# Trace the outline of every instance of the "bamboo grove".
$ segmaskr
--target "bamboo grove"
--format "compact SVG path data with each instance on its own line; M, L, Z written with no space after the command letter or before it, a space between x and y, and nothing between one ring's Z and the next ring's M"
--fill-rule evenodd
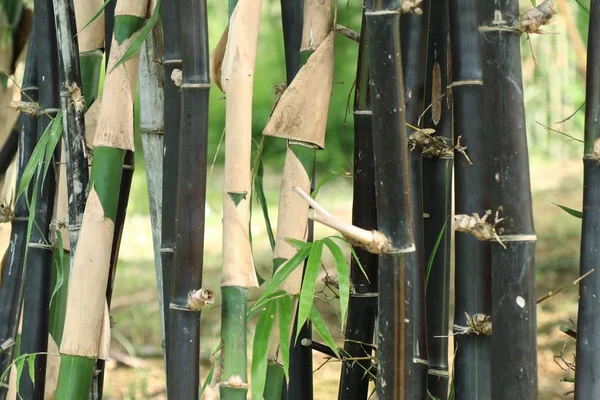
M320 353L340 363L338 399L438 399L537 399L538 393L534 227L520 48L530 35L542 33L556 12L552 0L538 1L520 9L518 0L366 0L360 6L360 27L353 31L337 19L341 3L324 0L228 0L227 23L219 27L207 0L17 0L0 3L0 27L11 50L0 52L0 103L12 105L1 131L0 167L15 204L2 205L2 218L11 228L0 280L0 399L102 399L111 339L111 301L136 158L144 160L148 193L157 291L167 395L169 399L313 399L313 354ZM336 173L322 174L317 165L325 147L329 115L343 111L331 108L339 41L354 41L356 73L349 98L354 148L346 175L353 177L352 221L337 217L320 204L319 191ZM600 1L591 0L586 90L581 276L597 268L599 159L598 128L600 72L595 66L600 44ZM593 371L600 358L600 309L597 304L600 281L597 274L580 282L575 399L600 397L600 380ZM267 120L257 127L256 66L261 54L261 22L266 6L280 10L284 72ZM208 181L211 169L209 127L223 123L222 236L220 289L207 286L206 253ZM281 149L276 222L272 224L264 186L266 153ZM220 342L211 352L211 366L201 363L203 313L221 313ZM254 252L253 220L266 227L270 251L269 275L260 274ZM322 280L333 294L339 322L326 321L317 291L326 258L334 267ZM209 107L211 96L219 96L225 107L224 121L216 121ZM209 41L209 27L223 30L219 40ZM314 234L322 226L334 231L333 237ZM134 158L137 131L142 145ZM9 168L16 170L16 181L10 181Z

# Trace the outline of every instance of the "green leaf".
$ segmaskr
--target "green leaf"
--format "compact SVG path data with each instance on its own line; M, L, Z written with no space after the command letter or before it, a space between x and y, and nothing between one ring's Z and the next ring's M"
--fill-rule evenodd
M157 22L159 18L160 14L161 0L158 0L152 13L151 17L145 23L139 34L128 46L126 50L120 60L111 68L111 72L127 60L137 54L148 36Z
M253 400L262 400L263 393L265 386L268 358L269 339L274 322L277 306L276 302L271 301L261 313L256 328L253 344L253 350L251 376L252 376L251 395Z
M32 384L35 384L35 364L36 354L32 354L27 357L28 364L28 368L29 376L31 380Z
M264 172L262 160L258 159L258 166L256 175L254 178L254 194L256 194L256 199L262 211L269 240L272 252L274 251L275 245L275 238L270 220L266 198L264 191L263 182L263 176Z
M18 387L20 387L20 381L22 374L27 355L22 355L15 360L15 364L17 380ZM23 398L22 397L19 392L17 396L21 399Z
M99 10L95 13L93 17L88 21L78 33L78 34L82 32L84 30L100 16L111 1L112 0L106 0Z
M314 304L312 305L310 312L310 319L314 327L317 331L324 341L338 357L340 357L339 353L338 348L322 317Z
M562 209L562 210L575 217L578 218L582 219L583 217L583 212L564 206L553 202L551 203Z
M17 199L27 190L38 168L44 161L44 156L46 152L46 148L48 141L48 136L45 132L40 139L35 147L33 151L22 175L17 193Z
M56 267L56 276L57 276L55 285L52 292L50 302L50 307L52 306L52 302L55 296L63 285L64 283L64 273L63 269L64 261L64 248L63 243L62 234L60 230L56 230L57 243L56 248L53 254L53 263Z
M319 180L315 187L315 188L311 194L312 199L316 199L320 189L333 178L339 175L345 175L346 171L342 168L341 168L335 171L329 171L324 174L323 175Z
M350 279L349 268L341 248L332 240L328 238L322 239L329 249L334 258L338 275L340 303L341 319L343 326L345 319L349 301L350 287Z
M297 249L299 249L306 245L308 243L303 241L289 237L283 239L285 240L285 241L296 248Z
M581 0L575 0L575 1L585 12L589 14L590 12L589 6Z
M279 324L280 342L284 343L288 343L290 338L290 328L292 321L293 313L292 300L290 296L287 294L280 298L278 302L279 320ZM289 369L290 349L288 345L279 346L285 376L289 383Z
M446 232L447 220L446 220L437 236L436 241L432 250L432 253L430 254L426 268L425 277L425 289L427 286L433 264L439 245L440 244L445 232Z
M316 282L321 263L323 244L322 240L318 240L313 243L304 273L304 276L301 289L298 310L297 328L296 341L301 331L301 328L309 317L311 308L313 301L315 292Z
M63 130L63 126L62 111L59 111L46 130L49 135L44 158L44 167L43 174L42 185L44 184L47 173L54 156L55 150L61 138Z
M264 299L256 302L252 305L248 311L246 316L247 320L251 319L262 311L268 302L275 300L277 300L282 297L288 295L285 290L277 290L271 294Z
M304 247L297 252L295 256L291 258L288 262L279 267L269 282L265 286L263 292L257 301L258 304L274 292L303 261L309 255L312 243L307 243Z

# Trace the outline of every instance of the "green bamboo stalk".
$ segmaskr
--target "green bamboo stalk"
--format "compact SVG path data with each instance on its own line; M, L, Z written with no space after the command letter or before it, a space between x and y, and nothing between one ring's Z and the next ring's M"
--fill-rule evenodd
M586 89L585 137L583 162L584 166L584 186L580 273L587 274L592 270L598 267L598 221L600 210L600 199L597 188L600 180L600 140L600 135L597 128L600 111L600 97L598 93L598 85L600 85L600 70L595 66L600 48L600 1L594 0L590 3L590 21L588 37L588 49ZM578 314L576 359L577 365L575 377L575 399L580 400L588 398L596 398L600 393L600 385L596 376L593 372L600 358L598 333L598 303L597 299L600 292L600 280L595 273L580 282L580 294Z
M226 94L225 168L223 198L223 260L221 285L222 299L222 323L221 335L222 339L220 395L223 400L238 399L245 399L248 390L247 377L246 314L248 288L258 286L252 258L249 237L249 223L251 176L251 149L252 95L256 50L262 1L240 0L230 12L228 35L219 84ZM245 56L239 57L242 52Z
M475 212L480 213L487 209L486 192L487 181L485 155L486 144L483 123L483 96L482 59L479 32L479 0L449 0L452 59L452 95L454 118L454 136L456 142L461 136L461 143L467 147L472 166L466 158L459 155L455 156L454 164L455 178L455 215L471 215ZM455 300L454 325L467 326L465 312L469 315L481 314L491 316L491 256L489 243L478 240L472 235L457 232L455 238ZM483 335L470 334L468 335L455 335L454 340L458 350L454 359L453 386L456 399L474 400L491 398L491 337Z
M420 335L419 325L423 322L414 305L423 299L415 297L414 287L420 283L412 278L421 267L418 262L411 226L413 219L412 213L410 177L408 145L405 122L404 89L400 53L400 2L396 0L368 0L366 4L366 17L369 48L369 57L373 122L373 136L377 215L378 229L391 241L379 259L379 297L387 300L378 302L377 381L377 395L383 399L425 399L427 370L426 349L422 352L415 344Z
M365 229L377 229L377 220L374 175L372 116L369 83L369 56L368 52L366 21L363 13L355 88L354 107L354 175L352 224ZM377 309L377 279L378 265L377 256L359 247L354 248L367 276L353 258L351 265L351 279L353 290L350 295L345 336L344 356L348 358L363 358L372 353L372 346ZM368 358L362 360L343 362L339 395L340 400L361 400L367 398L370 378L368 371L373 363Z
M280 195L280 201L276 239L273 262L275 270L296 254L296 248L288 243L284 238L291 238L299 240L312 240L309 236L312 230L308 223L308 205L293 191L297 186L306 192L310 192L314 174L314 167L317 150L324 147L326 115L328 111L333 70L333 34L331 30L332 5L327 2L321 3L310 0L304 2L303 9L302 38L299 57L304 62L279 100L262 134L287 139L287 146ZM312 377L308 378L306 372L311 370L312 354L310 348L300 346L300 341L295 345L292 340L290 355L289 387L285 391L290 399L301 398L306 399L312 397ZM296 332L297 322L291 328L292 338L281 338L277 334L270 342L268 359L272 367L268 370L273 376L267 375L267 391L271 391L270 386L276 388L284 383L275 378L284 377L275 367L284 368L279 349L280 345L298 336ZM298 267L290 276L281 287L291 295L296 297L300 292L304 271ZM286 29L291 32L287 34L291 53L292 49L292 28L297 36L300 26L294 26L288 21ZM303 113L307 116L299 124L293 121L295 113ZM308 337L310 325L305 325L302 330L300 339ZM300 66L287 65L289 72ZM289 61L295 60L289 55Z
M133 150L133 110L135 87L130 86L135 80L139 55L133 56L119 66L114 68L134 36L142 27L148 14L148 1L144 0L134 2L121 0L117 3L115 11L115 32L113 36L112 52L105 84L105 93L94 139L94 155L89 190L79 243L79 250L76 254L71 274L65 325L61 346L61 363L56 398L87 399L92 381L96 357L106 357L105 350L100 348L103 329L107 329L104 316L111 251L118 207L122 171L126 150ZM128 90L127 95L119 97L124 85Z
M0 352L0 370L5 371L9 368L12 361L16 345L18 327L21 313L25 276L24 260L27 243L27 229L29 214L25 196L30 196L31 190L18 197L15 203L15 218L12 223L10 240L13 245L8 248L7 262L3 269L2 284L0 288L0 345L7 350ZM20 186L21 178L30 158L37 141L37 117L22 112L20 119L17 182L17 187ZM37 69L35 27L32 26L29 41L22 88L23 101L28 103L37 101L38 96L37 77ZM0 384L0 399L5 399L8 393L8 373Z
M497 210L502 206L502 217L506 218L499 228L499 241L491 241L492 267L492 310L494 331L492 337L492 398L537 398L536 303L534 262L536 238L534 231L527 145L526 126L523 98L520 50L520 30L516 29L520 21L519 0L509 0L501 2L488 0L481 3L482 25L479 29L482 35L483 51L483 80L485 87L483 98L484 132L486 140L486 156L491 208Z
M168 381L172 383L168 388L168 397L176 399L197 399L200 387L200 313L204 303L212 301L212 293L202 289L202 272L203 268L207 162L208 126L210 84L209 69L208 25L206 1L188 0L180 0L180 12L183 73L181 87L181 100L182 114L180 134L179 166L175 250L171 283L171 292L169 308Z
M446 96L446 89L451 81L449 66L450 60L450 40L448 6L447 0L431 0L431 17L430 24L426 75L425 102L430 110L424 115L424 127L436 130L435 136L445 139L443 145L445 149L441 152L436 149L424 149L423 166L423 185L424 213L429 215L424 221L424 246L425 255L429 261L426 267L427 340L429 361L428 389L430 394L441 400L446 400L448 396L449 368L448 363L448 337L450 304L452 203L453 127L451 102Z
M50 225L53 213L56 188L55 170L52 162L46 173L46 178L41 180L39 187L33 188L38 192L32 195L37 197L34 222L36 229L32 229L27 252L25 284L25 293L23 303L23 319L20 354L28 354L46 352L47 348L49 327L49 317L48 310L51 290L52 250L50 235ZM38 66L39 102L40 108L46 111L38 117L38 141L51 123L51 118L56 118L60 101L60 88L56 34L51 0L37 0L35 4L35 18ZM45 381L46 355L35 358L34 372L35 384L29 375L22 378L19 383L19 392L24 398L42 399L44 395ZM55 160L59 154L58 149L54 154Z

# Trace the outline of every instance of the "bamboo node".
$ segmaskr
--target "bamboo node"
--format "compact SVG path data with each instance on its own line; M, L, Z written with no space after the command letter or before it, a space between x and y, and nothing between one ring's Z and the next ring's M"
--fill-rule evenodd
M29 115L33 116L37 116L43 113L39 105L39 104L33 102L25 101L12 101L9 106L11 108Z
M424 0L403 0L401 3L400 7L401 13L413 13L418 15L422 15L423 11L422 10L419 6L422 2Z
M492 324L491 317L487 315L480 313L470 315L465 311L467 326L454 325L454 335L458 335L473 334L485 336L492 336Z
M553 2L553 0L545 0L534 8L528 10L521 15L517 29L523 33L541 33L539 29L543 26L549 23L549 22L556 13Z
M212 291L202 288L197 290L193 290L188 293L188 297L187 304L191 311L201 311L203 307L207 304L214 304L214 295Z
M77 112L83 112L85 109L85 100L83 95L81 89L75 82L68 86L68 91L76 111Z
M232 388L237 389L247 388L248 384L244 382L242 378L238 375L232 375L228 380L228 381L222 383L221 385L223 386Z
M487 222L488 217L492 214L491 210L486 210L485 215L481 218L478 213L474 213L470 216L465 214L459 214L454 216L455 228L456 232L461 232L473 235L477 240L484 241L497 240L505 249L506 247L498 235L496 229L496 225L504 220L504 218L499 218L499 212L503 209L500 207L496 213L494 223Z
M351 245L354 247L358 247L362 248L366 250L372 254L385 254L391 251L392 249L391 241L384 234L380 232L375 230L371 230L373 237L371 241L367 242L360 241L353 238L349 236L344 235L344 239Z
M174 69L171 74L171 79L177 87L180 87L182 85L182 81L183 77L182 74L182 70L178 69Z
M462 136L459 136L455 145L448 138L441 136L434 136L435 129L429 128L420 129L409 124L408 126L415 131L409 136L408 141L411 151L415 150L418 147L420 147L423 155L428 157L447 158L453 158L455 152L461 152L471 166L473 164L466 152L467 147L461 145L460 140Z

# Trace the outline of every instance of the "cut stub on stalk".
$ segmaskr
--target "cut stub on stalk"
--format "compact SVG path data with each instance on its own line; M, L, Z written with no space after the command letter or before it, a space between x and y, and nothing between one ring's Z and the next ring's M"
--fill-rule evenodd
M361 247L373 254L385 254L394 251L390 239L380 232L375 230L366 230L343 222L333 216L313 199L304 191L300 188L296 187L294 189L298 195L306 201L313 209L313 214L308 216L313 220L331 228L341 233L348 242L355 246Z
M518 29L520 32L527 33L540 33L539 29L543 26L549 23L552 18L556 13L553 2L553 0L545 0L537 6L529 10L522 14L519 22Z
M487 221L488 217L492 214L491 210L486 210L485 214L482 218L476 212L471 216L464 214L454 215L455 229L456 231L470 234L480 241L484 241L497 240L505 249L506 247L498 235L496 228L497 224L504 220L504 218L499 218L498 215L501 210L501 207L496 213L495 219L493 223Z
M300 70L289 86L283 93L276 106L264 130L263 135L271 136L300 141L313 144L322 149L324 146L327 117L331 96L331 89L333 81L334 55L334 38L335 32L331 31L310 57L307 62Z
M110 219L105 217L104 210L94 187L92 187L88 197L77 251L75 255L74 266L71 272L64 331L60 350L62 354L77 355L92 358L98 357L101 340L102 327L105 319L105 297L87 295L96 292L100 288L105 288L108 280L108 269L110 262L110 252L105 251L111 247L114 233L114 222Z
M491 336L492 334L492 324L491 317L487 315L481 313L470 315L465 311L466 322L467 320L467 326L454 325L455 335L476 334L476 335Z
M205 289L201 289L189 292L188 295L187 305L191 311L201 311L204 306L208 304L214 304L214 295L212 291Z
M300 52L314 51L327 37L330 33L331 29L332 9L330 0L303 0L303 33Z

